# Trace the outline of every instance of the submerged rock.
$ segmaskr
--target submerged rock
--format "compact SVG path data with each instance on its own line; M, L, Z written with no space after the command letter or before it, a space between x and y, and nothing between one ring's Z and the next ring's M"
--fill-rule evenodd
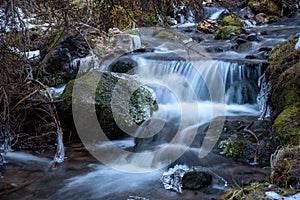
M172 190L179 193L182 193L182 189L197 190L207 187L212 183L214 176L220 183L226 187L227 186L227 182L223 179L212 172L206 168L202 167L194 167L190 168L186 165L175 165L174 167L169 169L168 171L163 173L163 175L161 179L164 185L165 189Z
M193 171L195 172L189 172L185 173L183 177L182 178L182 187L183 189L198 190L208 186L212 183L212 175L205 172L199 172Z

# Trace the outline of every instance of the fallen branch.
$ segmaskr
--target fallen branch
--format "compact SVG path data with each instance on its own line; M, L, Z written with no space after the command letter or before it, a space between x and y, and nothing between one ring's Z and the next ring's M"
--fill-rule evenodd
M244 131L251 134L256 140L257 144L259 144L259 140L254 132L250 130L245 128Z

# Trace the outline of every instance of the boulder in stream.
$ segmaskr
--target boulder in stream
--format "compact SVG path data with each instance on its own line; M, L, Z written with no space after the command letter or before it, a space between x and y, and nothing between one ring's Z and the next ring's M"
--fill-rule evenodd
M70 133L76 133L76 131L73 120L74 114L77 114L78 123L83 123L88 132L92 132L95 136L98 134L102 134L92 122L95 112L102 130L109 139L115 139L123 136L126 134L118 127L121 126L130 127L136 124L140 124L149 117L152 111L157 109L157 105L149 89L144 86L142 86L136 78L127 74L120 74L105 72L94 71L68 83L64 92L60 98L62 101L58 106L65 130L65 138L71 137ZM74 83L76 87L74 90Z
M182 178L182 187L183 189L198 190L208 186L212 183L212 175L205 172L202 172L193 171L185 173L183 177Z

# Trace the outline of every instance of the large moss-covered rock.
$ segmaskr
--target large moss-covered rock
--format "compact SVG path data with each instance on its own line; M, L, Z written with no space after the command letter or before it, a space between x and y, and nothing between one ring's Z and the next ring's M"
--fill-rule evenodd
M224 39L229 39L233 36L240 34L241 34L245 31L240 26L236 26L228 25L229 26L224 26L222 27L218 30L217 31L215 37L215 39L221 39L226 40Z
M87 123L87 127L92 118L96 115L102 130L110 140L122 137L126 133L118 127L121 126L130 127L141 123L150 116L151 112L157 108L156 102L153 98L152 93L146 87L141 85L137 79L132 76L125 74L119 74L104 72L97 72L95 71L79 78L75 81L69 82L63 94L60 98L63 102L59 104L59 110L61 114L64 126L67 132L76 132L72 116L72 113L82 115L82 120ZM95 134L99 134L96 129L98 128L95 126ZM84 113L77 111L78 110L84 110ZM74 83L76 87L74 91ZM93 128L91 124L90 129Z
M256 13L265 13L271 15L279 15L280 13L280 11L276 3L272 1L266 0L259 1L255 0L252 0L248 1L248 6Z
M284 145L300 145L300 103L298 103L287 108L282 112L281 112L275 120L273 125L273 129L275 133L276 138L278 142Z
M300 98L300 93L299 95L300 87L299 81L300 73L299 67L300 65L299 59L300 55L300 51L295 49L295 45L297 41L298 37L294 37L273 50L270 55L271 62L266 71L266 76L271 86L270 96L268 102L272 110L271 118L274 120L283 110L284 108L293 104L294 103L299 102Z
M241 22L232 16L226 16L222 18L221 23L222 26L229 26L227 25L236 26L243 26L242 22Z
M277 115L277 113L281 111L286 107L292 105L297 102L300 102L300 62L298 62L298 63L281 74L278 81L273 90L271 98L272 106L275 113L273 114Z

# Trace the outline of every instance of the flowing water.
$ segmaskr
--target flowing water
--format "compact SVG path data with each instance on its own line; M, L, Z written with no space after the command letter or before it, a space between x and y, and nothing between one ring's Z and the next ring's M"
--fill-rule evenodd
M247 116L251 119L256 119L260 113L256 100L260 87L264 88L267 86L258 85L259 79L263 73L263 65L257 60L245 60L244 56L273 40L279 44L287 35L269 39L262 42L253 42L251 47L242 52L229 51L218 53L212 53L203 57L184 53L175 45L165 45L158 39L152 40L147 34L141 37L144 44L150 44L157 49L151 52L129 55L130 59L136 61L138 65L134 72L141 82L151 90L160 108L152 114L151 118L145 121L132 136L121 140L105 142L100 141L92 146L83 147L76 144L66 146L66 160L55 170L50 170L51 160L23 153L7 153L8 162L3 181L12 182L21 187L17 191L3 196L4 199L143 199L141 197L148 199L207 199L216 198L229 188L215 180L212 185L200 191L193 192L186 190L181 195L164 189L160 179L164 171L176 164L182 164L205 167L231 184L246 184L252 180L258 180L264 177L266 170L244 165L216 153L213 149L218 140L223 124L214 123L213 119L218 118L220 123L225 120L224 116ZM116 153L113 160L105 165L100 163L87 152L85 148L98 153L104 157L109 157ZM218 46L219 42L208 41L202 41L205 47ZM206 124L208 128L206 135L202 134L201 129ZM217 11L208 15L212 17L222 11L218 9ZM115 152L116 148L123 150L121 154ZM5 177L16 177L9 180ZM197 141L200 137L202 142ZM259 98L264 95L260 93ZM107 69L104 65L103 69Z

